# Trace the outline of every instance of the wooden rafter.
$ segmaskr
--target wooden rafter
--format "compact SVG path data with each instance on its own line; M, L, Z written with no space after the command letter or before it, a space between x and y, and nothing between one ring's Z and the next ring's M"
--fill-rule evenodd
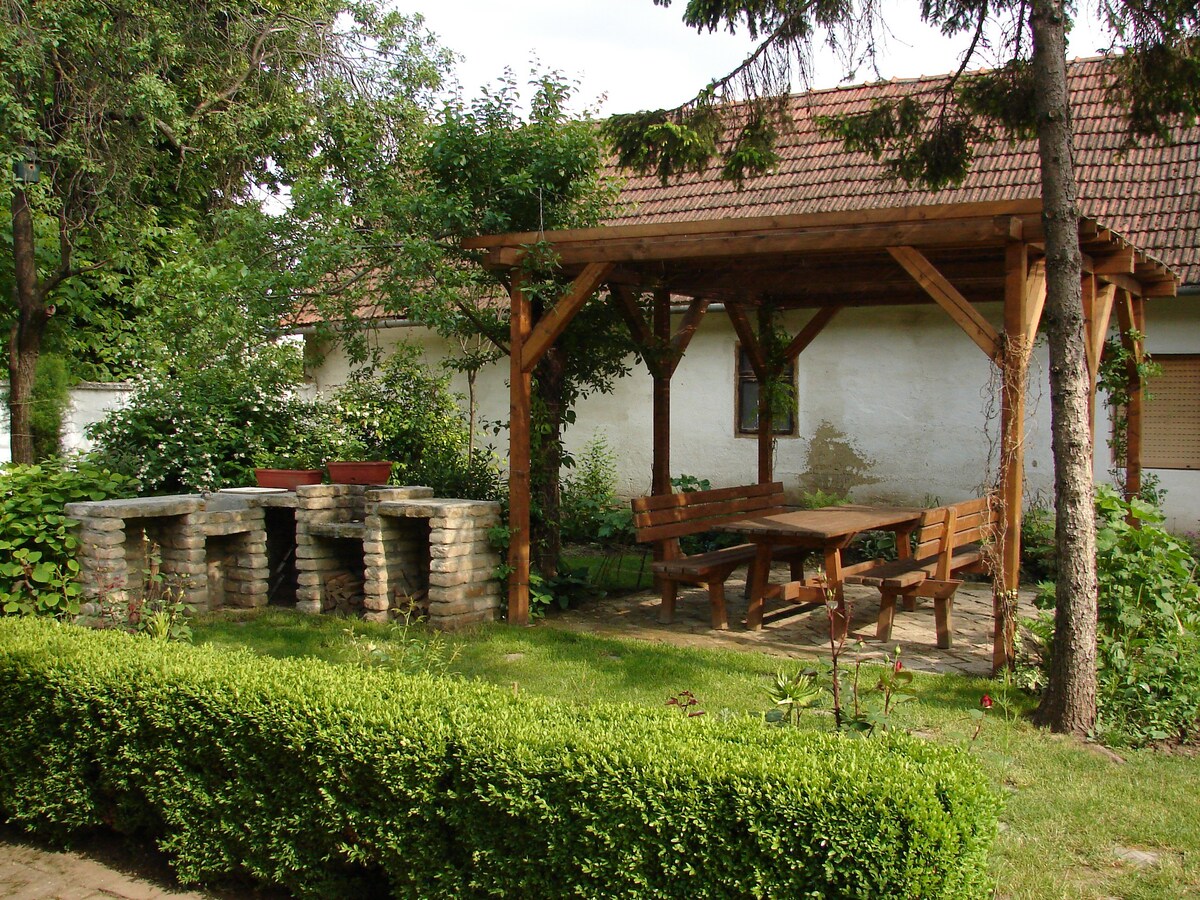
M670 345L672 353L670 367L670 375L674 372L697 330L710 305L710 301L706 298L693 298L677 330L671 339Z
M1026 279L1026 295L1029 306L1029 315L1025 337L1027 349L1032 348L1041 319L1045 304L1047 291L1045 260L1041 259L1030 265Z
M761 382L766 382L768 378L767 364L757 337L743 308L739 305L727 304L726 311L742 345L742 349L746 352L757 379Z
M537 324L522 350L521 367L523 372L531 372L548 349L562 333L614 266L610 263L596 263L586 266L567 291Z
M655 342L650 327L647 323L642 311L637 304L635 292L628 285L614 284L611 289L617 310L629 329L635 343L641 348L648 350L653 348Z
M949 283L921 252L910 246L892 246L887 249L892 256L951 317L976 344L994 361L999 361L1001 352L999 335L995 329L961 293Z
M795 360L830 322L843 307L838 306L820 308L789 344L784 351L787 359Z

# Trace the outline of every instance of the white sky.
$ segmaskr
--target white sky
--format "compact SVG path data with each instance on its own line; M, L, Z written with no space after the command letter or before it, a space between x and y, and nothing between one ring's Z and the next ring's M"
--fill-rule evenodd
M675 106L689 99L712 78L725 74L739 63L754 46L744 34L700 34L681 23L686 0L677 0L668 8L657 6L650 0L397 0L394 7L406 13L420 12L443 45L464 57L456 72L466 97L476 96L481 85L492 82L509 66L521 82L526 78L531 57L581 83L574 107L593 107L607 94L600 111L606 114ZM885 0L896 12L888 17L894 33L879 56L880 74L885 78L943 74L956 68L965 40L948 41L920 23L916 0ZM1095 27L1088 27L1096 15L1092 11L1071 42L1069 56L1093 56L1104 42ZM846 75L832 58L819 59L815 87L835 87ZM874 81L875 72L862 68L851 82ZM1091 10L1090 0L1083 0L1080 7Z

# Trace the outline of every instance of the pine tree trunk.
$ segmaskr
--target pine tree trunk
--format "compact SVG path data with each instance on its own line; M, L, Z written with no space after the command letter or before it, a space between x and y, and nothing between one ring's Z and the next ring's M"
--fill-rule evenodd
M1089 376L1086 368L1084 326L1081 302L1081 257L1078 240L1078 211L1065 57L1065 13L1063 0L1034 0L1031 19L1034 37L1033 61L1047 261L1047 299L1043 318L1049 338L1058 569L1053 656L1047 689L1036 716L1056 732L1085 736L1094 726L1096 715L1096 641L1097 597L1091 432L1088 419Z
M37 360L48 318L39 287L35 257L35 239L31 212L25 191L14 185L11 202L13 235L14 289L18 318L11 328L9 344L9 389L8 402L12 460L18 463L30 464L34 462L30 403L36 371Z

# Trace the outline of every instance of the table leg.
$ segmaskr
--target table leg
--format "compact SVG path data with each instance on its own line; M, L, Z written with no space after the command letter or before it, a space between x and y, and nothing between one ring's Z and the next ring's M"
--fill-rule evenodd
M772 546L766 542L757 544L755 558L751 565L748 573L749 591L749 600L746 621L747 630L757 631L762 628L764 609L764 596L769 579L772 554Z
M832 591L836 606L831 619L831 626L835 640L840 640L846 633L848 626L848 616L844 596L842 567L839 547L826 547L825 552L825 575L828 591Z

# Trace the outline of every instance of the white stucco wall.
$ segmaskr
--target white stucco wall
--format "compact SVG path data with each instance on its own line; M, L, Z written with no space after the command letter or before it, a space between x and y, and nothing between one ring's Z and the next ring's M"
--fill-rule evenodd
M863 464L863 476L850 492L857 501L950 502L973 496L994 482L999 434L999 384L986 357L937 306L844 309L800 356L798 363L798 435L777 440L776 475L794 497L812 482L814 459L813 437L824 433L851 447ZM672 473L709 478L715 486L752 482L756 478L757 448L754 436L735 436L735 335L725 314L715 310L705 317L672 381ZM578 452L596 435L603 435L619 458L620 491L630 496L648 492L651 472L651 380L643 365L633 362L633 375L619 382L612 394L590 397L578 406L577 422L565 435L570 450ZM1035 347L1028 386L1026 434L1026 500L1049 502L1053 489L1047 352L1043 340ZM1151 353L1200 352L1200 297L1149 302L1146 342ZM1200 472L1155 471L1168 491L1166 508L1172 528L1190 530L1200 527ZM484 420L508 421L507 360L482 370L477 381L478 412ZM423 346L426 363L435 364L449 352L445 343L423 328L409 327L384 330L377 339L385 349L403 338ZM349 370L345 358L334 350L312 377L322 392L344 381ZM1108 425L1101 405L1095 466L1098 478L1106 477L1110 455L1105 441ZM493 442L502 458L506 453L506 434L487 431L481 442ZM791 313L788 326L794 334L810 314ZM1000 304L979 307L999 327ZM454 389L466 393L465 377L455 375Z
M778 439L776 471L791 494L801 491L800 478L809 471L810 438L824 422L845 436L867 463L873 483L857 486L855 499L961 499L988 482L989 448L998 437L998 401L989 390L990 367L982 353L936 307L904 307L891 309L845 310L801 356L798 368L799 436ZM734 434L736 338L726 316L715 311L706 317L672 380L672 471L709 478L715 485L743 483L756 478L756 439ZM633 373L610 394L591 397L579 404L577 422L565 435L570 448L579 451L598 433L619 453L621 489L632 495L648 490L651 466L651 379L643 366L633 363ZM1049 456L1048 428L1043 428L1045 362L1035 362L1029 409L1031 491L1048 490ZM480 414L484 419L507 421L507 361L481 371L476 385ZM437 364L449 347L423 328L409 327L382 331L377 339L385 350L402 338L424 347L426 363ZM343 382L350 371L346 359L335 349L312 375L317 388L326 391ZM984 407L990 405L992 415L990 431L984 432ZM504 432L493 439L501 456L506 453ZM798 329L807 314L796 313L789 324ZM465 377L455 375L455 389L465 393Z
M125 406L132 387L123 383L104 383L82 382L71 390L70 403L65 417L62 445L64 452L85 451L91 449L91 443L86 436L86 427L102 419L109 410ZM11 442L6 408L0 407L0 461L11 461Z

